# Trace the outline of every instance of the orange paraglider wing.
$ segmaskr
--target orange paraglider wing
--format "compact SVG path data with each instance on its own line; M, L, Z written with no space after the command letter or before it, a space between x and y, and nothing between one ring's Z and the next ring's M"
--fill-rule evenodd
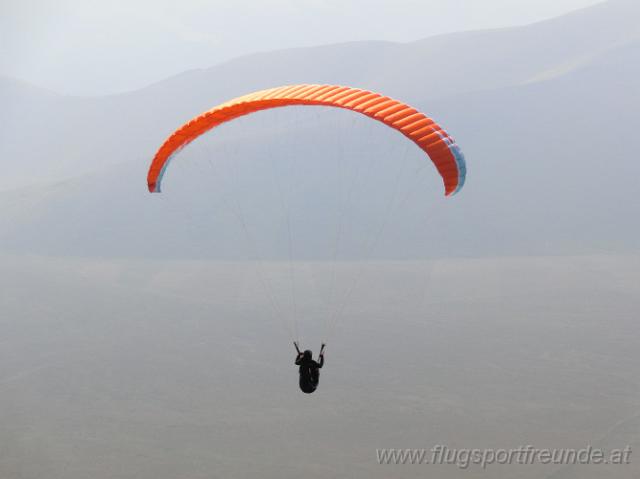
M182 148L204 133L221 124L241 116L265 109L297 105L322 106L344 108L363 114L399 131L426 152L442 177L445 189L445 195L451 195L460 190L465 181L466 171L464 156L455 142L439 125L422 113L403 103L385 96L365 90L342 86L300 84L267 89L236 98L215 107L190 120L169 136L158 150L149 169L147 178L149 191L159 192L163 175L172 156Z

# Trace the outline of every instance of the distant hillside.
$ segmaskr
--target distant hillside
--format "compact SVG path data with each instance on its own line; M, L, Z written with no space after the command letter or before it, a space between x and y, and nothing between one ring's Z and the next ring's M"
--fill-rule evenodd
M347 84L381 91L409 102L430 101L470 92L514 86L567 73L587 64L594 58L640 38L636 19L640 17L640 3L627 0L614 0L547 21L523 27L445 35L405 44L382 42L362 42L286 50L250 55L203 70L190 71L141 90L126 94L95 98L74 98L45 95L29 86L0 79L0 99L10 107L0 110L0 157L11 159L3 169L0 189L45 180L65 178L123 161L149 158L159 140L177 124L227 98L265 87L293 83L328 83Z
M120 255L159 255L237 257L242 234L232 213L210 207L212 189L198 190L199 205L189 214L165 206L145 191L145 174L148 161L164 136L182 121L224 99L265 86L306 81L350 84L378 90L412 103L439 119L457 138L469 161L469 182L460 195L446 202L446 209L435 208L428 223L415 223L422 211L400 205L375 254L384 257L412 257L425 255L551 254L613 249L636 249L640 243L640 228L631 218L640 217L640 203L636 194L640 168L635 152L640 151L640 37L634 19L640 15L640 3L615 0L556 19L520 28L442 36L410 44L368 42L274 52L244 57L206 70L189 72L130 94L91 99L61 97L12 83L9 98L17 99L3 119L2 158L10 158L3 184L32 175L33 180L79 177L50 186L3 193L0 197L0 245L5 249L52 254ZM353 120L345 115L278 113L278 121L256 120L249 136L233 125L217 136L208 155L217 158L233 151L246 162L261 165L269 155L280 159L292 154L282 136L288 133L298 138L296 154L312 159L326 146L337 149L339 144L326 145ZM324 170L295 198L297 211L296 241L307 249L297 251L303 257L321 257L332 250L316 238L324 207L334 211L341 206L322 193L339 186L321 184L321 178L339 177L341 172ZM281 213L274 224L261 224L268 215L261 188L273 179L266 167L252 172L253 188L242 192L246 218L254 219L275 256L286 256ZM378 129L356 122L353 135L362 138L358 155L374 159L393 148L396 137L381 138ZM379 224L384 207L382 194L379 203L355 205L350 213L365 224ZM410 197L413 205L427 205L441 193L434 170L424 172L429 187ZM387 187L382 179L392 171L380 169L372 179ZM343 253L349 258L363 253L354 244ZM196 157L203 154L195 145L182 153ZM377 227L364 227L353 235L366 236ZM19 103L30 104L28 116L19 109ZM317 205L315 193L326 203ZM336 165L327 160L327 170Z

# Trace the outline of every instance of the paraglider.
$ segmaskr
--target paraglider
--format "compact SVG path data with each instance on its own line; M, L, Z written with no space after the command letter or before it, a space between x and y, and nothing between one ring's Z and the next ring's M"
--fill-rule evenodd
M258 111L290 106L320 106L347 109L378 121L402 134L426 153L442 178L445 196L454 195L464 186L466 175L465 157L452 137L438 124L415 108L386 96L366 90L344 86L307 84L299 84L278 87L254 92L225 102L193 118L173 132L158 149L148 170L147 185L150 192L159 194L164 175L171 161L180 150L205 133L224 123ZM299 368L299 388L308 395L317 389L319 381L319 371L324 365L324 343L316 362L310 350L300 351L297 341L293 341L297 352L295 363Z
M307 394L313 393L318 387L320 370L324 364L324 354L325 344L323 343L319 352L318 361L313 360L312 350L300 351L298 344L294 342L297 354L294 364L299 366L299 386L302 391Z

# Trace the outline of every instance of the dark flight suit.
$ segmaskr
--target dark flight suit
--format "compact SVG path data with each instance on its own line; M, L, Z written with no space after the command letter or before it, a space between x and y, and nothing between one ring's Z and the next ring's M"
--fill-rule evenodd
M319 355L319 362L314 361L309 353L308 356L301 353L296 357L295 364L299 366L299 385L301 390L306 393L313 393L317 388L319 380L319 369L323 367L324 361L324 355Z

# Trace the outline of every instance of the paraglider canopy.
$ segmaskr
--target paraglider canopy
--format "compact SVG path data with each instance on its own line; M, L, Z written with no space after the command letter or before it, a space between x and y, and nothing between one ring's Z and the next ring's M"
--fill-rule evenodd
M160 192L162 178L173 155L204 133L221 124L242 116L265 109L297 105L322 106L342 108L357 112L379 121L401 133L412 141L426 153L432 161L443 179L446 196L459 192L465 182L466 170L464 156L452 137L430 118L406 104L374 92L345 86L300 84L280 87L255 92L223 103L190 120L175 131L168 137L156 153L148 172L147 180L149 192Z

